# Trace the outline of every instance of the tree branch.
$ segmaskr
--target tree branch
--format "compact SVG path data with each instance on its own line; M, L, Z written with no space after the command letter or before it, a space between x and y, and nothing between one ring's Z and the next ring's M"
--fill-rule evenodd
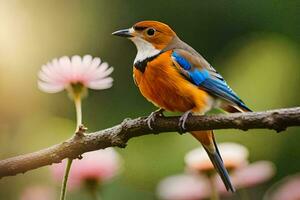
M153 130L149 129L145 117L141 117L134 119L126 119L120 124L110 128L92 133L82 135L78 134L71 138L61 143L36 152L10 158L0 161L0 178L14 175L55 163L59 163L66 158L72 158L74 159L80 157L83 153L91 151L115 146L124 148L128 140L134 137L151 134L156 134L164 132L180 131L178 126L179 118L177 117L161 117L156 119L153 124ZM249 129L272 129L278 132L282 131L291 126L300 126L300 107L293 108L274 110L262 112L241 113L199 116L193 116L188 119L186 125L188 131L220 129L240 129L245 131Z

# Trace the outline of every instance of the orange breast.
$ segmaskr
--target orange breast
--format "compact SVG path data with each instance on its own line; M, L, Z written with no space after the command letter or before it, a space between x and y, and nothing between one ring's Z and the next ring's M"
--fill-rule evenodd
M171 58L171 50L160 55L152 61L148 63L145 72L143 73L135 68L133 71L135 80L140 91L145 98L154 104L158 107L162 108L169 111L174 111L185 112L189 110L193 110L195 112L202 112L207 109L209 98L208 94L204 91L200 89L185 79L176 69L173 65Z

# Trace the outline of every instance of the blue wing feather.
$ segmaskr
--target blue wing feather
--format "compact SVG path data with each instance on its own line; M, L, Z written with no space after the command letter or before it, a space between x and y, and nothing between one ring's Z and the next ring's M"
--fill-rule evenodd
M251 111L244 103L236 94L227 84L226 82L219 79L207 78L201 85L201 87L210 92L211 92L216 95L224 98L229 101L234 103L240 107L246 110Z
M237 95L227 84L223 78L219 73L217 78L211 74L210 74L209 70L204 68L205 69L193 68L192 66L187 59L181 56L177 53L174 51L172 54L173 59L181 66L186 73L189 77L187 77L192 83L200 87L201 87L212 94L218 96L227 100L234 103L240 107L246 110L251 111Z
M177 53L174 51L172 54L172 56L181 67L186 70L190 70L191 69L191 65L186 59L182 57Z
M208 70L204 69L203 70L195 69L192 71L191 69L188 73L192 82L198 86L202 85L207 79L209 79L210 76Z

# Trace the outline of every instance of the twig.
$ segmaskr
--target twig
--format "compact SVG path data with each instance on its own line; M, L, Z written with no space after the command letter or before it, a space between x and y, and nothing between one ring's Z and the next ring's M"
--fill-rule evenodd
M177 117L157 118L152 125L153 130L149 129L145 117L142 117L134 119L126 119L120 124L110 128L92 133L85 134L81 137L73 137L61 143L36 152L10 158L0 161L0 178L14 175L55 163L59 163L66 158L80 158L83 153L104 148L117 146L118 147L124 148L128 140L132 138L144 135L175 131L181 131L178 126L179 118ZM262 112L226 114L201 116L193 116L188 119L186 123L186 129L189 131L197 130L228 129L240 129L245 131L249 129L272 129L278 132L282 131L291 126L300 126L300 107L293 108L274 110Z

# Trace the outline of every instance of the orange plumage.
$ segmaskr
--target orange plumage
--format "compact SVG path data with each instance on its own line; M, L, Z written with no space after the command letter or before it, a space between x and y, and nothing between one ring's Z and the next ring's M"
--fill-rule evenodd
M193 110L195 112L203 112L207 108L209 97L207 93L191 83L182 77L174 67L172 62L170 59L172 51L168 51L158 56L156 59L155 59L147 64L147 70L143 73L134 67L133 72L135 81L140 91L145 98L157 106L166 110L172 111L185 112L189 110Z

